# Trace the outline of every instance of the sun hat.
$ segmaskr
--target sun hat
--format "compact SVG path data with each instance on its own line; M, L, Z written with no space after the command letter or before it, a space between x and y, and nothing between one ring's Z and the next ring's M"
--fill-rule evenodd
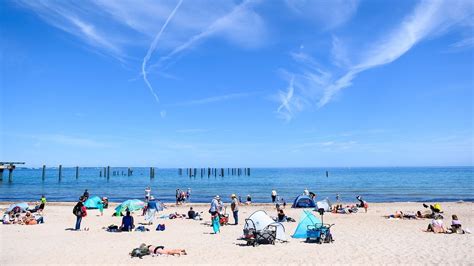
M221 196L217 195L216 194L215 199L220 199L220 197Z
M231 198L235 198L237 196L235 194L231 194Z

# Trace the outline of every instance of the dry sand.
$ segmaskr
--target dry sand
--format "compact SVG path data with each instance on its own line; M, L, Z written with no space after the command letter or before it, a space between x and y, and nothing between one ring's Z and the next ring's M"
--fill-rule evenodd
M215 264L383 264L474 264L473 245L473 234L438 234L422 232L431 220L388 220L382 217L398 210L413 211L422 209L421 203L396 203L370 204L369 213L361 212L349 215L333 214L325 214L325 222L336 224L332 229L336 241L331 244L306 243L302 240L289 238L289 242L255 247L243 246L244 242L236 239L242 234L242 225L221 227L221 234L211 234L212 228L204 223L209 219L208 205L193 205L196 210L204 212L205 221L198 221L182 219L166 220L156 220L154 229L157 223L166 223L166 231L114 233L107 232L101 228L113 224L120 224L121 218L112 216L114 204L100 217L97 210L90 211L88 216L83 219L82 227L89 227L90 231L77 232L64 230L74 226L75 218L72 213L73 203L50 203L45 210L45 224L31 226L17 225L0 225L0 265L15 264ZM128 253L142 243L163 245L167 248L184 248L188 252L188 256L147 256L142 259L130 258ZM473 203L441 203L445 213L445 224L451 224L451 214L457 214L465 228L474 229ZM240 213L241 222L256 210L263 209L272 216L276 215L274 207L269 205L241 206ZM186 213L190 206L170 207L160 214L168 214L173 212ZM302 210L286 208L287 215L299 220ZM298 223L284 223L288 235L292 235ZM143 222L144 218L135 213L135 223ZM5 208L8 204L1 204L0 208Z

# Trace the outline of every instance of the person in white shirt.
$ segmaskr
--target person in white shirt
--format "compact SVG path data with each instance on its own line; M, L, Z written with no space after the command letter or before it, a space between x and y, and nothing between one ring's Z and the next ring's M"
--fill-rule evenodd
M271 193L272 203L275 203L277 197L277 193L275 189L273 189Z
M306 187L303 193L305 195L309 195L309 191Z

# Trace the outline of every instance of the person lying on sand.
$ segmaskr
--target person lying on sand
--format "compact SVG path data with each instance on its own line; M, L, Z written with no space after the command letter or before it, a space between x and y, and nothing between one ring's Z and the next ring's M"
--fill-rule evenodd
M390 219L419 219L417 214L411 214L405 213L401 211L396 211L395 214L388 215L384 216L385 218Z
M129 253L133 259L133 257L137 257L141 258L146 255L179 255L177 256L183 255L187 255L186 251L183 249L165 249L164 246L159 246L147 245L143 243L137 248L133 249L131 253Z

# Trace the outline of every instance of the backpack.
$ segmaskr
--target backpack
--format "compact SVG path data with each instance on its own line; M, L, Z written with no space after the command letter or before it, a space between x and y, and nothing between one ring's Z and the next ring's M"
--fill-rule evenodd
M73 209L73 213L74 215L80 217L78 216L82 217L82 208L80 206L76 205Z

